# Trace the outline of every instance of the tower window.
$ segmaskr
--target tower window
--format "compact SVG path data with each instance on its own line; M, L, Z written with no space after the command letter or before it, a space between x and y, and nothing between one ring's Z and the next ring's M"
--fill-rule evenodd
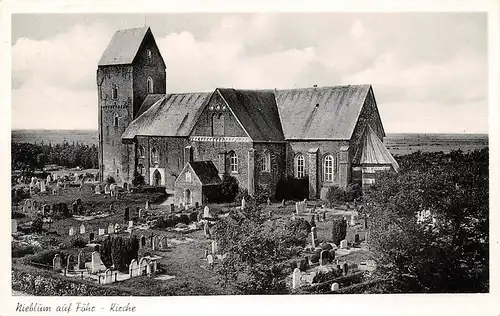
M114 126L117 127L118 127L118 121L119 119L118 114L115 114L114 121Z
M151 50L148 49L147 52L147 59L148 63L151 63L152 59L152 54Z
M117 84L113 84L112 91L112 99L117 99L117 97L118 89Z
M147 82L147 92L149 93L153 93L153 79L150 77L148 77Z

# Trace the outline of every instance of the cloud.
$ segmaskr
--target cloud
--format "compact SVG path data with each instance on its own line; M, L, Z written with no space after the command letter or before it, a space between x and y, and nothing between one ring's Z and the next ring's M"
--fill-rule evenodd
M208 91L218 87L253 88L287 88L317 85L359 84L372 83L387 132L394 132L439 130L451 132L466 130L481 132L487 131L487 68L485 31L482 19L453 15L441 17L436 15L395 16L369 15L336 15L334 19L328 14L309 15L291 14L226 15L205 27L209 28L202 37L195 29L173 32L166 29L153 30L155 34L167 34L155 38L167 64L167 92ZM78 23L54 36L39 40L21 38L12 46L13 62L13 128L40 126L48 128L97 128L97 109L95 81L97 62L115 30L104 22L90 24ZM41 124L27 116L41 108L52 115ZM59 113L72 112L77 113L75 122L52 119ZM441 120L441 114L455 121Z

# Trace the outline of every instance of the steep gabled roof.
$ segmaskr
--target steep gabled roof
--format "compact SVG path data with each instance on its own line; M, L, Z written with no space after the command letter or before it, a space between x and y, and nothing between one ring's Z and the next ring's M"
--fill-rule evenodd
M122 135L122 139L132 139L138 136L189 136L190 133L201 111L210 98L212 92L202 92L200 93L190 93L168 94L162 99L153 104L152 106L134 120L130 124Z
M243 127L253 141L284 141L284 135L274 94L271 90L239 90L223 88L219 88L215 90L218 91Z
M99 60L98 66L117 65L123 65L132 63L146 35L150 29L149 27L142 27L140 28L124 29L116 32Z
M350 139L356 125L360 113L368 93L371 89L371 85L350 85L348 86L320 87L283 90L276 90L275 93L284 134L286 139L330 139L335 140L342 139L346 140Z
M356 164L370 164L391 165L396 172L400 171L399 170L399 166L397 162L387 149L379 138L370 126L371 125L367 125L363 134L360 148L356 154L353 163Z
M219 176L218 170L212 161L193 161L189 162L194 172L203 185L214 185L222 183L222 181Z
M154 104L167 95L163 94L148 94L143 102L136 115L137 118L139 116L147 110Z

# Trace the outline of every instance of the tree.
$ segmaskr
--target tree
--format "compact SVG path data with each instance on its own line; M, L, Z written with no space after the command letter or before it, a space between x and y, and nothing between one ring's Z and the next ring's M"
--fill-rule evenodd
M345 239L347 230L347 223L345 219L337 219L333 221L332 226L332 240L336 245L340 245L340 242Z
M137 187L141 186L145 184L145 180L143 175L141 175L138 171L134 171L134 177L132 181L133 186Z
M107 179L106 177L106 182L107 184L111 184L115 183L115 180L112 176L108 175Z
M239 191L238 183L236 178L232 176L225 174L224 173L220 190L220 197L221 201L228 202L232 202L234 201L236 196Z
M305 243L306 233L301 233L303 237L298 237L296 233L303 229L301 224L294 224L289 221L269 221L262 215L259 207L252 200L245 209L231 212L228 217L219 220L214 227L213 234L218 243L220 251L228 256L215 269L225 282L234 282L237 288L246 294L285 294L287 290L283 280L287 273L282 262L298 254Z
M469 153L453 152L449 155L441 153L417 153L400 158L401 171L397 174L382 176L374 187L364 192L364 200L367 204L367 211L370 215L370 244L379 262L380 272L390 279L386 286L386 291L395 292L433 292L437 293L474 292L487 292L489 288L489 244L488 221L489 214L488 163L488 148ZM429 210L435 220L428 223L417 223L416 213Z
M42 216L38 215L40 216L36 216L36 218L32 221L31 226L31 228L32 232L41 233L43 230L43 221Z
M127 238L125 239L120 236L111 237L109 235L101 244L100 251L101 259L104 265L108 268L114 265L114 268L120 271L125 272L132 259L137 259L138 252L139 246L139 242L136 236L132 238Z

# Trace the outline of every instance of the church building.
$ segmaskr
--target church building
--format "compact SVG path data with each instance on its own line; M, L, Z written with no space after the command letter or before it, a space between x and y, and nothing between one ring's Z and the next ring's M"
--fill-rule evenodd
M147 184L166 187L168 191L176 192L175 199L185 204L203 203L206 199L205 192L214 192L213 187L219 184L224 174L235 177L240 188L247 189L250 195L262 191L274 194L278 181L291 177L307 179L309 198L323 197L330 186L345 188L351 183L369 185L375 183L377 172L398 171L398 164L383 144L385 133L371 85L355 85L276 90L247 90L228 88L216 88L213 92L167 93L166 80L166 66L150 28L146 27L117 31L98 62L97 79L99 114L99 164L101 181L113 177L119 185L130 185L136 171L143 175Z

